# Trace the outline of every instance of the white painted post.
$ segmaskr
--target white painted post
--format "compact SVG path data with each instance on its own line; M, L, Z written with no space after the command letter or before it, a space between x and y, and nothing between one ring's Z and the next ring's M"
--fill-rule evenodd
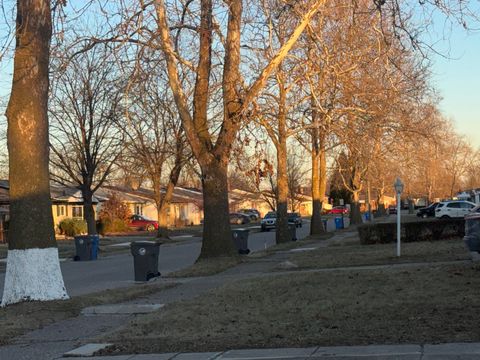
M401 253L401 204L400 206L401 198L401 193L397 192L397 257L400 257Z
M401 253L401 194L403 190L404 186L400 178L397 177L397 178L394 184L394 188L396 193L397 203L397 257L400 257Z

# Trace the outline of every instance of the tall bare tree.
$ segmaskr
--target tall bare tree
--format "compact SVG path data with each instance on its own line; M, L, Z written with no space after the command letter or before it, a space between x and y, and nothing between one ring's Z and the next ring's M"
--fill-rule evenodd
M126 144L127 152L126 157L133 166L142 167L145 178L151 185L157 210L159 227L157 238L168 238L168 211L173 195L174 189L179 179L183 167L191 158L190 151L168 86L163 73L150 63L141 63L136 68L125 93L125 98L128 105L125 112L125 118L119 123L127 139Z
M93 197L96 190L103 184L110 174L122 149L122 133L114 130L115 124L122 113L119 106L121 86L116 69L115 62L102 47L97 47L90 52L83 53L71 59L67 63L63 63L62 58L57 59L50 103L50 113L52 117L51 132L51 147L53 154L51 159L53 180L64 184L77 186L82 192L84 212L83 216L87 223L89 234L96 234L95 214L93 207Z
M16 40L12 89L7 109L10 193L10 209L9 246L2 305L31 300L51 300L68 298L64 285L59 264L58 251L55 239L50 197L48 121L47 105L49 90L49 72L50 44L52 32L50 0L18 0L17 4L16 31Z

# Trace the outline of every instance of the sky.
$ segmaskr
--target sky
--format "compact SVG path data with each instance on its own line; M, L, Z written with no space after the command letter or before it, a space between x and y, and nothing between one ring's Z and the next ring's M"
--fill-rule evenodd
M446 34L444 30L444 22L439 20L437 29L443 29L432 35L430 40L436 42L435 48L443 55L436 55L432 56L433 64L431 70L433 74L432 83L443 99L440 104L440 108L443 114L454 121L457 131L466 136L470 143L480 149L480 113L478 109L480 105L480 31L469 33L457 26ZM8 94L11 83L11 62L4 62L0 64L0 95ZM0 122L4 123L5 119L0 113Z
M445 116L453 120L459 133L465 135L476 148L480 147L480 36L480 32L468 34L461 29L455 29L451 35L449 42L445 41L444 48L450 48L448 57L437 55L433 58L434 61L432 70L433 74L433 83L439 92L443 99L440 104L440 109Z

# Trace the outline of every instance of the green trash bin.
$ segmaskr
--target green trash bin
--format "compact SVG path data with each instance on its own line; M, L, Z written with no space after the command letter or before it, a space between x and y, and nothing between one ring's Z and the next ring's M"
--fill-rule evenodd
M134 260L134 275L135 281L143 282L148 281L153 278L160 276L160 272L158 270L158 263L159 251L160 243L152 241L133 241L130 246L131 250Z

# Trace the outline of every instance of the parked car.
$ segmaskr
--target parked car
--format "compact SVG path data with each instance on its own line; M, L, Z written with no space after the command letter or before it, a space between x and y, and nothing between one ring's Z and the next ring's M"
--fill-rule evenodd
M419 217L425 218L430 217L434 217L435 215L435 210L439 203L437 202L435 202L426 207L421 208L418 210L416 215Z
M474 203L467 201L457 200L453 200L455 201L450 201L440 202L437 206L435 210L435 218L462 218L466 215L469 214L472 209L476 207Z
M397 214L397 206L395 205L390 205L387 210L387 214Z
M343 206L335 206L328 212L331 214L348 214L349 211L347 207Z
M261 231L269 231L270 229L274 229L276 226L276 216L277 218L276 212L272 211L270 213L269 211L261 221Z
M158 222L154 220L152 220L142 215L132 215L128 224L129 227L136 230L145 230L151 232L158 230Z
M243 209L239 210L239 213L245 214L249 216L251 221L257 221L260 217L260 213L255 209Z
M302 227L302 219L299 213L293 212L295 213L288 213L287 215L289 224L295 224L296 227Z
M250 218L248 215L241 213L230 213L230 224L238 224L238 225L242 224L246 224L250 222Z

